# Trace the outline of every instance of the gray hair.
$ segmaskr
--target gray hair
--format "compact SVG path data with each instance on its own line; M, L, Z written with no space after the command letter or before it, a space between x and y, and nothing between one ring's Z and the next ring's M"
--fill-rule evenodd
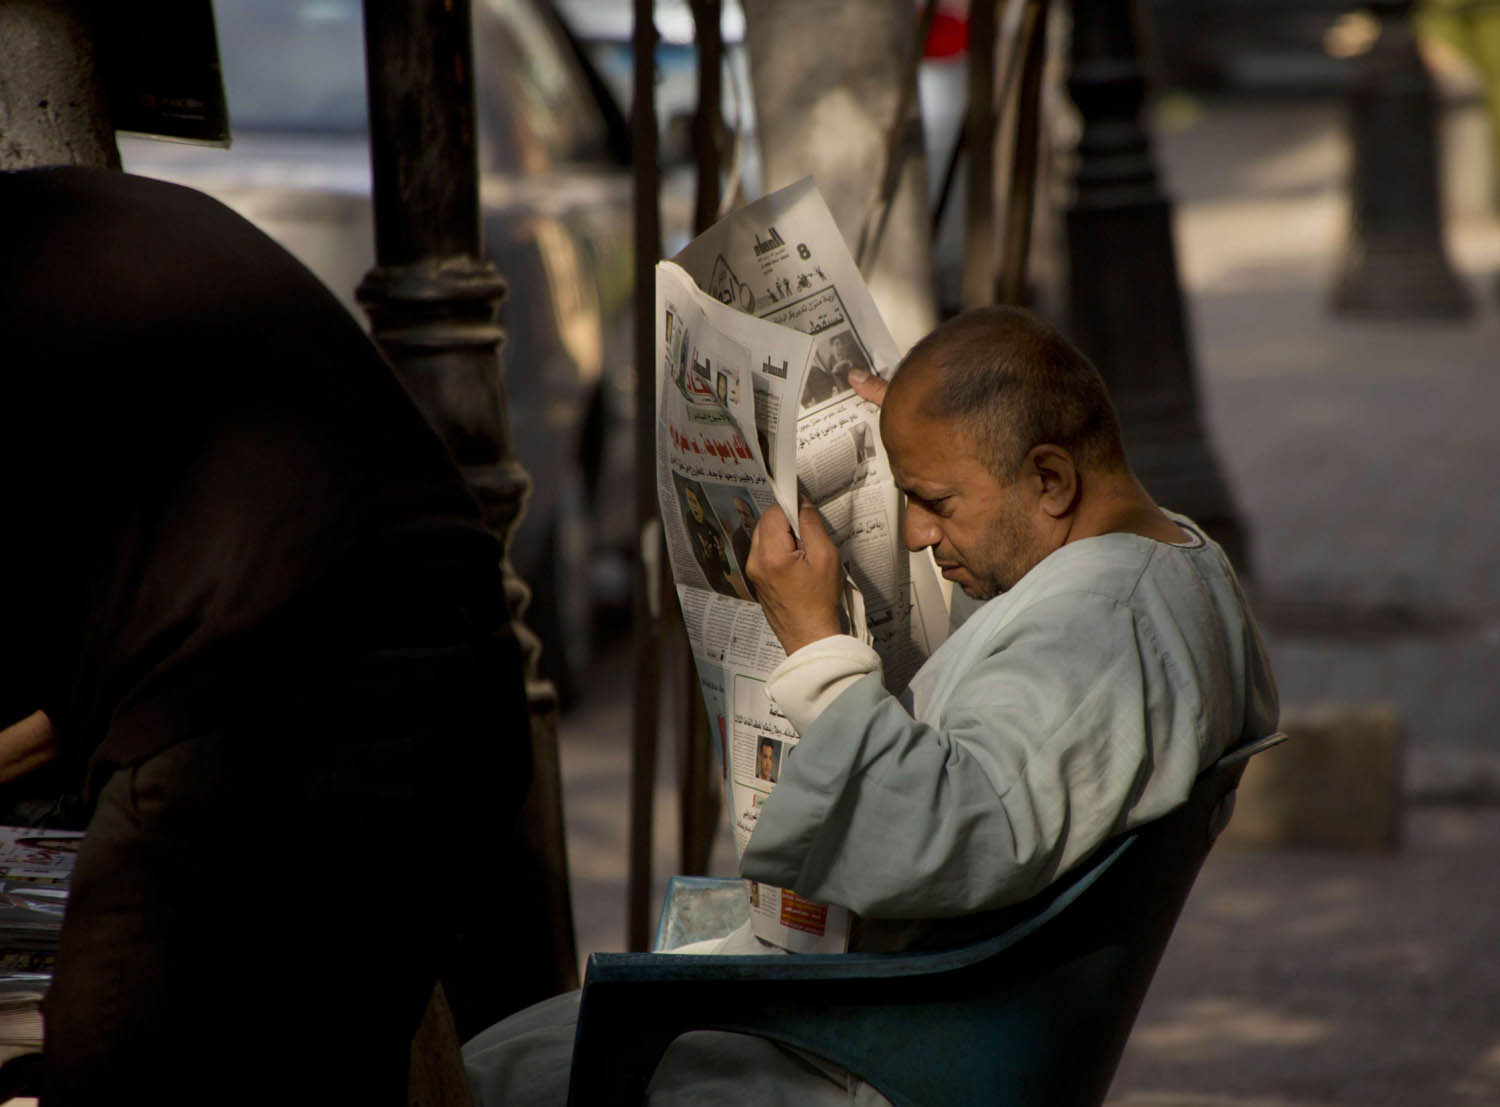
M1002 481L1014 481L1029 450L1046 442L1066 449L1081 470L1116 471L1127 468L1118 419L1101 375L1087 357L1054 328L1027 310L1006 305L971 309L942 324L911 349L900 366L928 366L940 374L923 405L924 414L957 420L970 431L988 468Z

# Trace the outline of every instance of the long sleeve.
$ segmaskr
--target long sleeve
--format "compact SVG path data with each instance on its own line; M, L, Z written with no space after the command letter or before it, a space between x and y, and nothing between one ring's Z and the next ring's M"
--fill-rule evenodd
M1073 591L1034 602L997 635L988 653L966 672L932 725L915 720L882 686L878 671L859 678L803 730L741 860L742 874L873 917L937 919L985 910L1027 897L1117 830L1163 813L1187 795L1203 754L1203 710L1196 684L1180 681L1149 624L1112 597Z
M848 635L833 635L801 647L785 659L771 674L767 682L767 693L779 706L800 735L848 689L861 677L881 668L880 658L872 647Z

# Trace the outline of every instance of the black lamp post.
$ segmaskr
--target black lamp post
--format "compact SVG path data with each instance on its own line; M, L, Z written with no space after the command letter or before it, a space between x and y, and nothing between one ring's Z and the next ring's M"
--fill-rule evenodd
M468 0L416 5L404 0L366 0L364 6L377 264L357 290L376 339L455 458L490 527L506 543L523 509L530 483L513 452L499 351L504 333L496 321L506 282L483 254L475 141L471 12ZM531 741L533 779L512 845L501 845L504 875L485 878L496 901L485 909L488 930L466 934L458 965L445 981L461 1038L468 1036L509 1012L495 1008L491 996L506 996L516 1007L577 986L577 967L563 825L556 727L557 696L550 683L535 678L538 643L519 621L528 593L506 558L504 567L508 605L527 655L529 719L517 719L512 736L495 735L495 741Z
M655 338L654 277L654 266L661 253L659 146L655 110L655 63L658 34L653 19L653 0L633 0L633 93L631 122L634 188L636 408L635 501L640 548L635 563L632 596L635 661L632 712L627 889L627 948L635 952L649 949L655 777L662 669L664 604L669 602L670 584L664 563L665 553L656 519L655 456Z
M1065 214L1069 267L1069 322L1072 337L1099 367L1119 411L1132 467L1157 502L1191 516L1221 544L1242 574L1249 573L1247 535L1206 436L1199 411L1194 367L1177 268L1172 226L1172 205L1160 186L1149 136L1140 119L1146 91L1138 22L1143 9L1128 0L1075 0L1067 87L1083 119L1070 203Z
M1448 262L1442 239L1439 149L1435 131L1436 98L1433 83L1418 50L1411 20L1413 0L1376 0L1365 5L1380 21L1380 34L1369 51L1358 60L1347 99L1352 158L1349 181L1350 235L1331 307L1338 313L1390 318L1464 318L1473 312L1472 299Z

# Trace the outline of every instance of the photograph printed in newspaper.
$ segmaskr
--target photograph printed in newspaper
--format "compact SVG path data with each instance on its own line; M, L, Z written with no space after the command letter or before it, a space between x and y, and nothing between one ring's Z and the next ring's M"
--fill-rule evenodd
M744 566L760 512L777 503L796 527L799 496L813 502L841 552L845 568L848 631L870 643L881 656L887 685L898 692L947 632L943 584L929 558L908 555L900 537L900 500L879 435L878 409L855 394L847 377L852 368L888 377L901 357L821 196L808 178L732 213L691 243L674 260L657 265L657 492L667 550L711 725L737 851L741 853L799 737L765 692L766 677L786 656L758 606ZM751 921L758 938L797 952L838 952L847 946L848 913L766 885L752 885Z

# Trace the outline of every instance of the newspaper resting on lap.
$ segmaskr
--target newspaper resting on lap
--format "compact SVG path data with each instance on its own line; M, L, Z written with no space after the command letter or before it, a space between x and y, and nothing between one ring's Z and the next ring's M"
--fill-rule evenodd
M832 217L809 177L732 213L656 269L656 458L658 497L667 551L708 714L737 851L741 854L786 764L794 758L799 736L765 694L765 679L786 656L762 613L745 570L752 532L762 511L777 503L796 526L799 493L814 503L840 549L845 571L849 632L872 644L882 658L887 686L898 692L947 633L946 591L929 555L909 555L901 541L900 500L879 435L878 409L852 391L847 376L852 367L889 377L901 357ZM847 946L849 913L841 907L808 902L788 890L751 883L751 926L762 940L799 952L842 952Z

